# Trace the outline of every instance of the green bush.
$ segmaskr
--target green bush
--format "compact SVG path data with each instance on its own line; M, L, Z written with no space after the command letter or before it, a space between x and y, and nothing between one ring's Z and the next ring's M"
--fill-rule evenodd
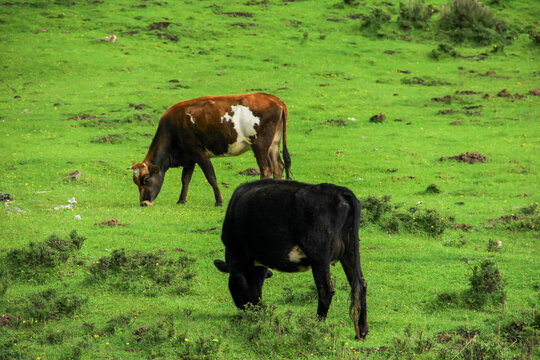
M384 10L379 8L375 8L368 14L363 18L362 28L371 30L375 31L380 29L384 24L390 22L391 16Z
M439 25L442 32L446 34L454 41L460 43L466 41L477 44L485 45L499 42L506 39L505 35L508 29L508 25L503 21L497 18L490 8L475 0L455 0L446 4L441 8Z
M46 321L72 315L80 309L87 299L71 293L59 293L54 287L46 290L35 293L24 299L19 299L10 302L14 307L11 312L32 323L35 321Z
M192 280L195 276L190 267L194 260L184 255L180 255L177 259L166 258L164 252L147 253L135 251L127 254L124 249L112 251L111 255L102 257L89 268L90 276L88 282L102 282L119 291L143 294L147 296L156 296L164 291L177 295L188 293L191 288Z
M490 302L494 302L502 304L504 306L506 295L504 288L504 284L499 271L497 264L491 260L484 260L479 266L470 267L473 273L469 280L470 284L470 288L464 295L464 299L467 305L476 310L481 310Z
M74 230L70 234L68 239L64 239L53 234L48 239L43 242L30 242L28 248L10 250L1 261L4 265L0 264L0 271L7 272L12 279L19 278L33 278L39 281L45 279L57 266L66 262L75 252L81 248L86 238L81 236ZM0 291L3 286L0 283ZM2 266L5 270L1 270Z
M435 12L435 10L431 4L426 6L423 0L411 0L404 3L400 3L400 14L397 19L397 22L400 27L405 30L408 30L412 28L424 28Z

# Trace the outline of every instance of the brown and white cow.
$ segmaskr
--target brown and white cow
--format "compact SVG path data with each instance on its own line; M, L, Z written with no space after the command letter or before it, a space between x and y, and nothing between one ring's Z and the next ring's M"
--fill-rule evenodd
M151 206L161 189L166 171L170 168L182 166L182 188L178 203L186 203L189 184L196 164L201 168L207 180L213 189L217 206L222 206L223 198L218 187L214 169L210 161L211 157L234 156L244 153L251 148L258 164L261 178L268 178L272 176L277 179L281 179L285 168L286 179L290 178L289 170L291 163L286 144L287 108L283 101L273 95L262 93L240 95L208 96L177 103L168 109L161 118L145 159L139 163L134 162L129 169L133 169L133 180L139 189L141 206ZM280 156L280 143L283 139L283 162Z

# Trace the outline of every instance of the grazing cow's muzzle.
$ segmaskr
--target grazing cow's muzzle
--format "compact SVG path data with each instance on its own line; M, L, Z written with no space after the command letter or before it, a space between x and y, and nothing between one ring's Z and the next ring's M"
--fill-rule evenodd
M143 200L145 201L141 201L140 204L141 207L152 206L153 206L153 202L148 200Z

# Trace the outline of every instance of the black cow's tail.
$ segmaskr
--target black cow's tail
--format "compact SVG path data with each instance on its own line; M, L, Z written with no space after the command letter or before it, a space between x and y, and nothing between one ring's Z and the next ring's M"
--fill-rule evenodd
M367 312L365 298L366 283L361 270L359 248L359 229L361 213L361 206L355 195L350 191L346 191L342 194L351 207L352 217L352 225L349 230L348 239L348 246L346 251L352 251L354 255L354 275L351 284L351 290L349 314L355 325L355 329L358 339L363 339L367 333L367 319L366 321Z
M283 120L282 129L282 134L283 152L282 150L283 155L284 167L285 167L286 179L289 180L292 178L292 173L290 169L291 165L291 158L287 148L286 141L286 134L287 124L288 112L286 108L287 107L283 107L282 112L282 122Z

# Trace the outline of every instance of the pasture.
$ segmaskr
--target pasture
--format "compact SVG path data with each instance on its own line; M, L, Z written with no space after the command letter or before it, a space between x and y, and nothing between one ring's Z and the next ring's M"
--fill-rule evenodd
M442 18L450 11L443 0L401 3L366 0L161 1L13 0L0 3L0 192L13 200L0 202L0 359L389 359L531 359L539 357L540 244L539 239L540 103L539 30L540 9L534 1L490 1L481 11L485 24L464 28ZM359 235L362 270L366 279L369 333L365 341L356 341L349 315L349 285L339 264L331 271L336 292L325 323L316 321L317 295L311 272L296 274L275 273L265 284L262 305L245 313L237 310L228 291L227 276L216 271L212 260L225 258L220 236L227 203L237 185L254 180L249 169L257 167L252 153L212 160L225 205L215 208L213 193L199 168L194 171L187 204L178 204L181 169L170 169L153 207L141 208L129 166L144 159L162 113L176 102L207 95L236 94L266 91L283 99L289 110L287 141L295 180L311 183L329 182L352 189L365 208ZM115 42L99 40L111 35L118 37Z

